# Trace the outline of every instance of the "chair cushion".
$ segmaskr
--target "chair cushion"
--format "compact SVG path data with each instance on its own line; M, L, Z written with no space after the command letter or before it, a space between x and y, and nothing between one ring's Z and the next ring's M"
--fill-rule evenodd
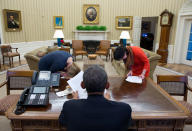
M47 51L48 53L59 50L58 46L48 46Z
M47 52L46 52L41 51L37 52L36 56L40 58L44 56Z
M185 123L188 124L192 124L192 104L189 103L185 101L179 101L182 105L188 109L190 113L190 116L186 119Z
M0 99L0 115L4 115L5 113L12 105L16 104L19 99L20 95L21 94L14 94L6 96L4 98Z
M8 53L4 53L3 56L11 57L15 56L19 56L20 54L17 52L6 52Z
M107 55L108 52L105 50L100 50L95 52L97 53L95 54L100 54Z
M76 55L81 54L87 54L87 52L86 51L78 50L80 51L76 50L75 53Z

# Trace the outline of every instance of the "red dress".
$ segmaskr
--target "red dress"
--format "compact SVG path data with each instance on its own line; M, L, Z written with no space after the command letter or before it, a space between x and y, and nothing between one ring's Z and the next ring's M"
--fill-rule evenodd
M144 68L145 69L146 69L145 77L148 77L149 75L150 70L150 66L149 61L146 55L143 50L139 47L135 46L128 46L131 47L132 51L133 51L134 63L131 68L131 69L133 73L132 75L134 76L138 76L141 75L141 74Z

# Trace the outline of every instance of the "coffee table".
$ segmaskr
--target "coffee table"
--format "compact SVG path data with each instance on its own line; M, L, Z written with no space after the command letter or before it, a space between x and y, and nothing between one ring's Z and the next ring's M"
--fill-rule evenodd
M98 65L104 68L105 70L105 65L102 59L98 56L97 57L95 60L89 59L90 58L84 59L83 63L84 61L83 68L84 71L89 67L93 65Z

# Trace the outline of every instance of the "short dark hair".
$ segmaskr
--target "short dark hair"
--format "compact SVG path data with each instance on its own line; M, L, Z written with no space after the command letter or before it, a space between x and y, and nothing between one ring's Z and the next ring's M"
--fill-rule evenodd
M126 47L120 46L116 48L114 52L114 58L115 60L119 60L123 58L123 57L126 52Z
M106 86L108 79L107 75L103 68L97 65L94 65L90 67L86 70L85 71L83 75L83 78L84 86L86 89L88 93L95 92L104 92L104 90Z

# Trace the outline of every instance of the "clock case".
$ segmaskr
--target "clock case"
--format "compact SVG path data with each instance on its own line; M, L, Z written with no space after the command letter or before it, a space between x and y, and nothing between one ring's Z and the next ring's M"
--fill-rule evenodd
M161 17L160 22L160 26L172 26L173 14L166 9L160 14ZM167 24L163 24L162 21L163 16L167 14L168 16L168 23Z

